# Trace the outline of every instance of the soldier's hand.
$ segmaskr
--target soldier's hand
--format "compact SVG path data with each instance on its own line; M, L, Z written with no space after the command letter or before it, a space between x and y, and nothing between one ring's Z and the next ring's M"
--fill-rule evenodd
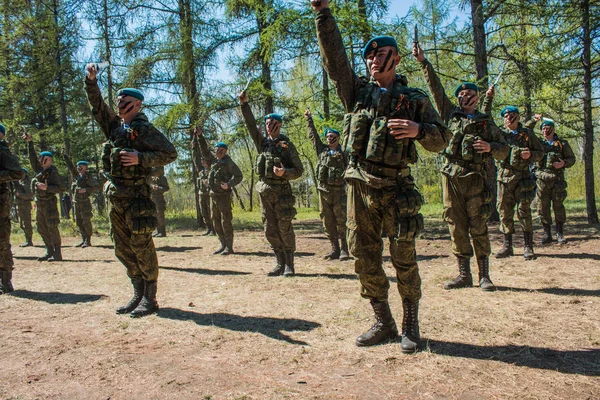
M85 68L86 68L87 74L87 78L91 80L97 79L96 78L98 72L97 69L97 64L93 63L88 63Z
M494 86L490 86L486 92L485 96L488 98L493 98L495 95L495 90Z
M275 167L274 165L273 170L274 174L279 177L283 176L285 172L285 168L283 167Z
M130 152L126 151L122 151L118 154L120 154L120 158L123 164L123 166L131 166L138 165L139 163L139 152L135 150L134 150Z
M248 103L248 99L247 94L245 90L243 90L238 96L239 99L241 104L246 104Z
M413 47L412 54L415 59L419 62L423 62L425 59L425 55L422 49L421 48L419 43L413 43Z
M311 118L311 112L309 108L307 108L304 114L304 115L307 119Z
M530 148L526 148L521 151L521 155L520 155L522 159L527 160L531 157L531 153L529 149Z
M25 133L22 136L22 138L28 142L31 142L32 140L31 134Z
M473 145L473 148L479 153L487 153L491 151L491 146L488 142L481 140L476 140Z
M37 182L36 185L37 189L44 191L47 190L47 184L45 183Z
M77 192L80 193L86 193L87 190L85 188L81 188L80 190L79 188Z
M543 114L535 114L534 116L534 120L537 121L539 121L541 118L542 120Z
M229 187L228 183L224 182L221 182L220 187L221 185L221 188L225 190L229 189Z
M208 179L202 179L202 181L203 185L207 186L208 184Z
M419 124L415 122L410 120L400 119L389 119L387 125L390 131L390 134L396 139L401 139L414 138L418 136L419 132Z
M553 162L553 167L557 169L563 168L565 164L565 161L563 160L561 160L557 162Z
M329 8L329 1L327 0L311 0L311 6L312 6L314 11L319 11L323 9Z

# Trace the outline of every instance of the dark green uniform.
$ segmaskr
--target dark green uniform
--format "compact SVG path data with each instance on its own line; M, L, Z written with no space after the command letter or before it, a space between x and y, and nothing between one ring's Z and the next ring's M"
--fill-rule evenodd
M164 168L157 168L157 172L158 176L151 176L150 181L152 190L151 197L156 206L157 214L157 232L156 236L162 237L166 236L166 218L165 220L166 203L164 193L170 189L167 178L164 174Z
M41 166L32 141L28 142L28 152L32 169L38 173L31 181L31 187L35 194L36 214L36 220L37 230L41 237L45 245L47 252L41 259L52 259L61 258L61 236L58 227L60 220L60 216L56 194L67 190L62 180L56 167L52 165L48 168L44 170ZM47 190L39 190L36 185L38 182L47 184Z
M0 294L11 292L13 291L11 281L14 262L12 257L10 239L11 229L10 212L12 201L12 195L9 182L15 182L22 178L25 174L21 167L17 158L11 154L8 145L5 140L0 140L0 275L1 279L0 290Z
M31 180L28 174L25 174L24 178L13 183L15 190L15 195L20 227L23 231L27 242L23 245L32 245L32 236L33 232L31 212L32 210L32 202L34 198L33 192L31 189Z
M199 171L199 175L197 184L199 189L200 204L202 217L207 227L207 234L214 233L214 229L212 221L211 209L210 190L208 184L208 176L210 172L210 169L203 169Z
M69 158L65 156L65 161L73 177L73 181L71 191L73 202L76 224L80 232L82 238L82 242L78 247L86 247L91 246L91 237L93 233L93 229L91 220L93 215L92 212L91 196L95 192L101 189L100 184L87 170L84 174L80 174L75 166Z
M152 238L152 233L157 226L155 205L150 198L150 188L146 179L151 172L152 167L163 166L172 162L177 158L177 152L168 139L151 124L145 114L140 112L127 127L116 113L104 102L96 79L92 80L86 78L86 91L93 114L108 142L104 147L102 160L110 180L107 189L107 196L111 202L109 215L116 256L126 268L128 275L134 283L143 278L148 288L148 282L155 282L158 277L158 263L156 250ZM123 166L119 154L125 148L139 151L139 165Z

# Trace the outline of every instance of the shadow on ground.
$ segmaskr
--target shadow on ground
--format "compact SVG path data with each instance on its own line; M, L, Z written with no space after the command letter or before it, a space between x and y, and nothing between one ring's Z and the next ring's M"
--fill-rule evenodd
M34 292L26 290L16 290L10 294L16 297L38 301L42 301L51 304L73 304L94 302L107 297L106 295L92 294L77 294L71 293L49 292Z
M162 247L157 247L156 250L162 252L184 252L201 249L201 247L199 246L192 246L186 247L184 246L180 247L164 246L160 246Z
M600 290L594 290L571 288L556 288L558 287L537 289L519 288L513 287L497 286L497 291L518 292L522 292L531 293L536 292L564 296L585 296L596 297L600 296Z
M463 343L459 343L430 340L428 344L431 353L442 355L483 360L491 360L524 367L557 371L563 373L575 374L589 376L600 376L600 349L566 350L513 345L493 346L482 346Z
M243 316L221 313L212 313L204 314L172 308L161 308L158 312L159 317L175 320L188 321L192 321L201 326L214 326L234 331L245 332L254 332L262 334L273 339L299 345L308 345L306 342L293 339L282 332L305 331L309 331L318 328L321 324L311 321L295 319Z
M188 268L176 267L160 266L159 269L171 270L183 272L194 273L205 275L248 275L252 273L247 272L228 270L212 270L200 268Z
M600 254L582 253L557 254L549 254L537 253L535 254L539 257L549 258L566 259L583 259L600 260Z
M240 251L235 251L234 255L250 256L267 257L275 257L275 254L272 252L256 251L252 252ZM301 252L296 252L294 253L295 257L310 257L315 255L315 253Z

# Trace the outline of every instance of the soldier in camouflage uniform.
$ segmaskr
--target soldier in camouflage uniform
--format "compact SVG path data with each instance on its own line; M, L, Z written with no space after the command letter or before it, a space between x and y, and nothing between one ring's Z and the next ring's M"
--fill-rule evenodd
M103 100L96 78L97 72L95 64L88 64L85 86L92 112L108 142L103 147L103 168L109 179L106 196L111 200L109 216L116 257L122 262L133 285L134 296L128 304L115 310L118 314L131 313L131 317L141 317L158 311L157 297L158 261L152 234L157 225L155 205L150 198L151 190L147 181L153 167L164 166L174 161L177 157L177 152L168 139L149 122L147 116L140 111L144 97L140 90L130 88L122 89L117 93L117 114Z
M14 291L12 283L12 274L14 263L11 251L10 237L11 229L10 211L12 202L12 196L10 188L10 182L15 182L23 178L25 174L19 163L18 158L11 154L7 143L4 139L6 132L4 125L0 124L0 295Z
M38 232L42 238L46 248L46 254L38 259L38 261L62 261L61 242L61 236L58 227L60 220L60 215L57 202L57 194L64 192L66 188L61 178L57 169L53 164L53 154L48 151L42 151L39 155L39 160L36 154L31 136L27 133L22 136L28 143L28 153L32 169L38 173L32 180L32 189L35 193L36 215L36 223Z
M543 134L542 146L544 153L543 157L536 163L534 172L537 178L537 195L540 218L544 232L540 242L541 245L552 243L551 223L552 225L551 206L554 211L557 241L560 245L566 243L563 227L566 220L566 211L563 203L567 196L567 183L564 176L565 170L575 164L575 156L568 142L556 135L554 122L550 120L543 120L540 127Z
M271 276L280 276L290 277L295 274L294 255L296 244L292 221L296 214L295 201L289 181L299 178L302 174L304 169L295 147L288 137L280 133L282 125L282 117L278 114L269 114L264 117L265 126L267 137L263 136L258 128L245 91L239 95L242 112L247 128L259 154L257 158L256 171L259 176L259 181L256 185L256 189L260 196L265 235L271 246L276 256L277 263L274 269L266 275Z
M90 196L101 188L99 183L92 175L88 173L88 162L83 160L77 162L76 167L66 154L63 154L64 160L72 175L73 179L71 190L73 201L76 224L80 232L82 241L74 247L86 248L91 246L91 237L93 233L92 220L92 206Z
M383 247L382 232L389 238L392 263L396 271L397 283L403 306L401 350L405 353L414 353L420 348L420 334L418 320L419 301L421 297L421 284L416 257L416 238L423 225L423 218L419 211L424 200L415 187L409 165L417 162L416 141L429 151L439 151L446 145L449 133L423 90L408 87L406 76L396 75L395 70L400 61L397 44L394 38L385 36L370 39L363 51L372 80L357 76L351 68L339 30L326 0L312 2L313 9L317 11L316 26L323 65L334 85L347 113L344 118L344 149L350 159L344 176L348 184L347 233L350 250L355 259L355 270L361 283L361 296L370 300L377 322L355 340L357 346L369 346L396 338L398 331L388 303L389 282L383 268L382 257Z
M201 236L215 235L214 226L213 228L211 209L210 190L208 184L208 177L210 173L210 169L211 167L209 162L203 158L201 160L202 169L199 172L198 183L200 202L201 214L208 230Z
M501 219L501 229L504 235L503 247L495 254L496 258L505 258L513 255L512 237L514 233L514 207L518 204L517 213L524 235L524 260L536 259L533 248L533 231L531 209L531 203L535 194L535 180L532 176L530 169L533 163L539 161L543 155L543 150L539 141L533 132L521 124L519 110L513 106L507 106L500 112L504 122L503 132L505 140L510 147L510 154L505 159L498 162L498 208Z
M338 259L344 261L349 259L348 245L346 238L346 211L347 203L346 184L344 180L344 172L347 166L347 160L339 142L340 134L337 130L326 128L325 133L327 145L323 144L317 132L309 110L306 110L305 115L307 121L308 133L318 157L317 172L318 189L320 206L320 215L327 235L331 243L332 248L330 253L323 257L327 260Z
M151 197L156 206L157 212L157 232L152 236L157 237L166 237L166 221L165 217L166 203L164 193L170 189L167 178L164 174L164 167L154 167L150 179L150 185L152 190Z
M217 142L214 147L214 155L210 152L207 142L200 131L196 128L195 133L202 155L202 159L207 161L210 165L210 170L207 185L210 191L212 215L212 224L220 242L220 247L213 254L229 255L233 253L233 246L232 205L232 189L242 181L243 177L241 170L228 154L228 146L222 142Z
M23 231L26 239L25 243L21 244L20 247L28 247L33 246L32 238L33 232L31 213L32 209L32 203L34 196L31 186L31 180L28 174L28 170L23 167L24 176L21 180L13 182L15 189L15 195L20 227Z
M486 167L490 156L499 161L509 156L510 148L506 143L503 134L495 124L491 116L480 112L476 109L479 99L477 85L466 82L458 86L454 93L458 101L458 106L451 102L431 64L426 58L419 45L415 44L413 50L414 57L419 62L434 99L438 111L451 130L452 136L448 146L442 153L447 158L447 164L441 169L444 192L444 217L449 226L453 247L453 252L458 259L459 277L445 283L445 289L473 287L470 265L470 260L475 253L479 269L479 280L480 288L485 291L494 291L495 287L489 276L489 257L491 249L487 225L487 220L491 212L492 191L486 187L487 173Z

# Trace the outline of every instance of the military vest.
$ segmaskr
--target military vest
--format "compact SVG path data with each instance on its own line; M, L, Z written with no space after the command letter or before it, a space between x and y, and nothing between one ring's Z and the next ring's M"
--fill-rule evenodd
M36 175L31 181L31 188L35 195L37 200L51 200L56 198L56 194L48 192L47 190L38 190L36 186L37 182L48 184L48 180L53 173L56 173L58 176L58 169L53 165L45 170L43 170Z
M91 194L87 189L91 186L88 184L89 178L87 173L83 175L78 174L73 183L71 190L75 201L80 200L85 200L89 198ZM86 192L82 193L77 192L80 189L86 189Z
M230 172L228 166L228 156L225 156L222 160L215 159L214 163L212 164L210 172L208 176L209 188L213 193L227 193L231 192L231 187L226 190L221 187L221 183L227 183L233 176Z
M564 173L564 168L556 169L553 165L554 162L559 162L566 159L563 148L564 150L564 145L562 140L557 138L553 143L554 144L550 144L545 140L541 139L542 147L544 150L544 155L540 161L538 162L537 167L539 170L549 172L555 175Z
M449 129L452 133L452 137L447 147L441 153L452 163L457 163L463 166L484 164L491 157L491 153L478 153L473 146L474 142L479 139L489 142L493 142L493 136L490 128L494 123L489 115L478 112L474 115L468 117L460 111L455 111L449 121Z
M528 171L532 163L529 158L526 160L521 157L521 152L526 148L530 148L529 139L529 135L532 134L530 130L524 128L519 124L517 129L517 133L513 133L504 129L503 131L504 137L507 143L511 148L509 156L505 159L499 162L501 168L519 171Z
M339 147L335 151L328 148L320 153L317 168L317 181L319 182L319 186L326 187L342 187L345 185L344 174L347 164L346 157Z
M381 88L374 82L368 82L362 77L362 84L358 92L355 106L352 113L345 114L343 124L343 149L350 157L350 163L370 164L387 168L401 169L417 161L417 154L414 139L407 139L397 140L390 134L387 126L388 120L394 118L411 120L415 118L417 100L428 96L419 89L407 87L407 81L405 77L398 76L394 87L389 91Z
M270 183L275 184L279 183L282 184L289 181L283 176L278 176L274 174L273 169L276 165L278 167L293 168L289 148L289 140L285 135L281 135L276 139L272 139L268 138L264 140L262 152L257 157L255 172L259 175L260 179L268 181Z

